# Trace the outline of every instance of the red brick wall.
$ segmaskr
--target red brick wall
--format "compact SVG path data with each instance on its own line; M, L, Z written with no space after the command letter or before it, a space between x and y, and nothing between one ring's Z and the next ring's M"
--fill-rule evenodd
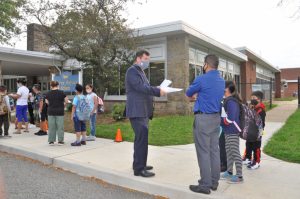
M288 87L286 88L284 88L284 97L292 97L294 92L294 91L298 92L298 84L296 83L288 83Z
M298 78L299 75L300 77L300 68L288 68L286 69L281 69L281 78L287 80L297 80Z
M256 82L256 71L255 62L249 59L247 60L249 61L241 63L241 95L243 99L244 103L245 102L250 99L252 91L252 87L251 83L255 84Z

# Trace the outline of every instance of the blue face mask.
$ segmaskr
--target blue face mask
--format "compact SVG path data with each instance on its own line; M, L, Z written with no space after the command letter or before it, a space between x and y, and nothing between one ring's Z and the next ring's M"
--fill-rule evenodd
M150 61L143 61L138 65L140 66L142 70L146 70L149 66L150 65Z

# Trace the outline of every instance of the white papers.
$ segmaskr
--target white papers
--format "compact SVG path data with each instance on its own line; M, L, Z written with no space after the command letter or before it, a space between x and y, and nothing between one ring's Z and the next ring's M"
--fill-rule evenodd
M172 81L170 80L165 79L161 84L160 86L161 88L165 88L169 86L170 84L171 86Z
M171 85L172 81L166 79L161 83L160 88L161 88L167 93L178 92L184 90L180 88L176 88L168 87Z
M228 117L226 112L223 106L222 108L221 117L226 118Z

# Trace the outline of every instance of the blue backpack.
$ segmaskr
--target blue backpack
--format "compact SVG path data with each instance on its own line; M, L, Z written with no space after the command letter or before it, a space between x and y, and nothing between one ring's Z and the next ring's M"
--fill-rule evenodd
M90 115L92 111L92 107L90 105L88 98L86 96L82 95L83 96L76 96L78 99L78 104L76 108L76 115L78 119L78 120L83 121L88 121L90 119Z

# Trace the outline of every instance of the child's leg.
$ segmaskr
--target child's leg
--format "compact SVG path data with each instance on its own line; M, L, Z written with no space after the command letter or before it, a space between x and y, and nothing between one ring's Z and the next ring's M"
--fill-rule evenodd
M231 140L230 135L226 135L225 133L225 144L227 159L227 170L231 175L233 171L233 162L234 164L233 156L230 145L231 144Z
M243 176L242 171L242 158L240 153L239 144L239 135L231 135L230 144L231 150L233 157L234 162L236 167L236 174L238 177L242 177Z
M251 147L251 143L247 141L246 142L246 147L243 159L246 160L246 159L251 160L251 152L252 154Z
M3 133L2 127L4 120L4 116L6 115L0 115L0 135L4 134ZM5 131L4 130L4 132L5 132Z
M82 121L81 122L81 128L82 140L80 141L86 141L86 122Z
M9 115L7 114L5 114L3 119L4 123L4 135L8 135L9 127Z
M261 159L261 141L257 141L253 143L254 147L253 146L254 152L254 160L256 163L260 163Z

